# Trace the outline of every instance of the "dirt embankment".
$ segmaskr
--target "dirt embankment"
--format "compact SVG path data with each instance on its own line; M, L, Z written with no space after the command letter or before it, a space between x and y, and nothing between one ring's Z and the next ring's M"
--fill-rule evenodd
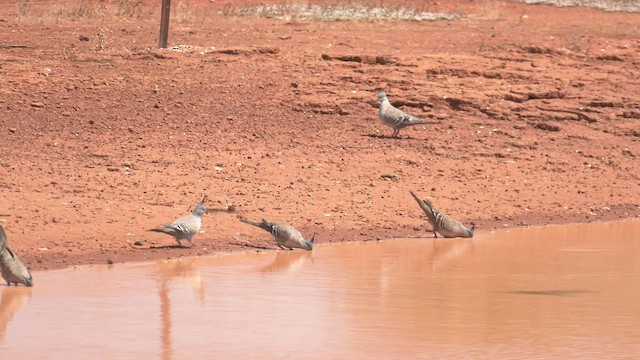
M6 228L12 246L32 269L47 269L85 263L155 259L241 249L247 244L263 246L273 243L268 234L239 222L237 216L291 223L310 235L316 231L320 243L408 236L431 236L423 215L408 191L431 197L439 207L464 222L476 222L479 233L502 227L616 219L640 216L640 82L639 15L574 8L557 8L488 1L461 4L446 1L426 6L425 10L454 11L462 16L449 22L318 22L225 16L231 9L212 2L186 3L173 20L169 42L177 48L156 51L158 11L104 20L34 8L21 15L19 7L0 6L0 44L21 46L0 48L0 224ZM172 238L146 231L187 213L207 193L210 207L237 206L237 214L209 214L191 249L175 248ZM402 130L400 140L382 137L392 132L377 120L376 91L384 87L392 103L417 116L439 123Z

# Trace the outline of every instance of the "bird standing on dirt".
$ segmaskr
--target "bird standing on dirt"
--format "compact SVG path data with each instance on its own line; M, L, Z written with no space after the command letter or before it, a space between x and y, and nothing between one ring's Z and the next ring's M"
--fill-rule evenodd
M437 239L437 232L444 237L449 238L458 237L469 238L473 237L475 226L473 222L470 228L465 227L461 222L441 212L427 199L422 200L414 193L410 191L411 194L418 203L427 216L429 223L431 224L433 233Z
M393 106L389 101L384 91L379 91L378 95L379 109L379 117L380 121L394 130L392 136L393 138L399 138L399 131L404 127L423 124L431 124L435 122L426 122L406 113L403 111Z
M197 234L201 227L202 223L202 215L206 214L207 210L204 204L206 197L203 197L202 201L198 203L192 214L179 218L171 223L158 228L150 229L149 231L164 233L173 236L180 246L183 247L183 246L180 240L187 240L191 244L195 234Z
M271 233L276 240L277 246L282 249L286 248L290 250L294 248L299 248L312 251L315 238L315 233L310 240L304 239L303 235L296 229L289 225L273 222L269 222L264 219L260 222L255 222L241 218L240 221L263 229Z
M0 226L0 269L2 273L2 277L6 282L9 287L13 282L16 286L20 283L29 287L33 286L33 277L25 266L8 246L5 232L2 226Z

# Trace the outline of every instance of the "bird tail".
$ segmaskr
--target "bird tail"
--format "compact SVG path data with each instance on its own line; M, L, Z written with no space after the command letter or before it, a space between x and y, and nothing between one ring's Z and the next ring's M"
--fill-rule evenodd
M261 222L256 222L246 219L240 219L240 221L260 228L266 231L271 232L272 226L273 225L264 219L263 218Z
M161 227L159 228L154 228L147 230L150 231L157 232L167 234L173 234L174 230L175 229L170 229L165 227Z
M260 227L260 223L252 221L247 219L241 218L240 221L244 223L252 225L258 227Z
M413 120L406 123L406 125L411 126L415 125L434 124L439 124L439 122L430 121L426 121L417 119L414 118Z
M433 206L433 204L427 199L422 200L412 191L410 191L411 195L412 195L431 222L435 222L436 214L434 214L438 211L434 211Z

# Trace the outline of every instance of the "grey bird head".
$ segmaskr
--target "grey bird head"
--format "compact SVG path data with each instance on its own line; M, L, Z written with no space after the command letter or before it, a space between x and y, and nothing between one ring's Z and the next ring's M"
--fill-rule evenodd
M201 216L207 213L207 210L204 204L204 203L200 202L196 207L193 212L193 215L197 216Z
M387 97L384 91L382 91L382 90L378 92L378 102L381 103L386 100L387 100Z
M201 216L207 213L207 210L204 204L204 203L206 199L206 195L205 195L202 200L196 207L193 212L193 215L201 217L199 216Z
M475 223L471 223L471 225L468 231L470 235L470 237L473 237L475 228Z
M311 251L313 248L313 246L315 239L316 234L314 233L311 239L305 241L302 248L306 250L307 250Z

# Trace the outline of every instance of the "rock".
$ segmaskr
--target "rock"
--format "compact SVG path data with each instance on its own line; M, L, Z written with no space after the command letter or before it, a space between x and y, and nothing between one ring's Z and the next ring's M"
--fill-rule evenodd
M534 128L540 129L545 131L556 132L560 131L560 126L556 124L548 122L542 122L535 124Z

